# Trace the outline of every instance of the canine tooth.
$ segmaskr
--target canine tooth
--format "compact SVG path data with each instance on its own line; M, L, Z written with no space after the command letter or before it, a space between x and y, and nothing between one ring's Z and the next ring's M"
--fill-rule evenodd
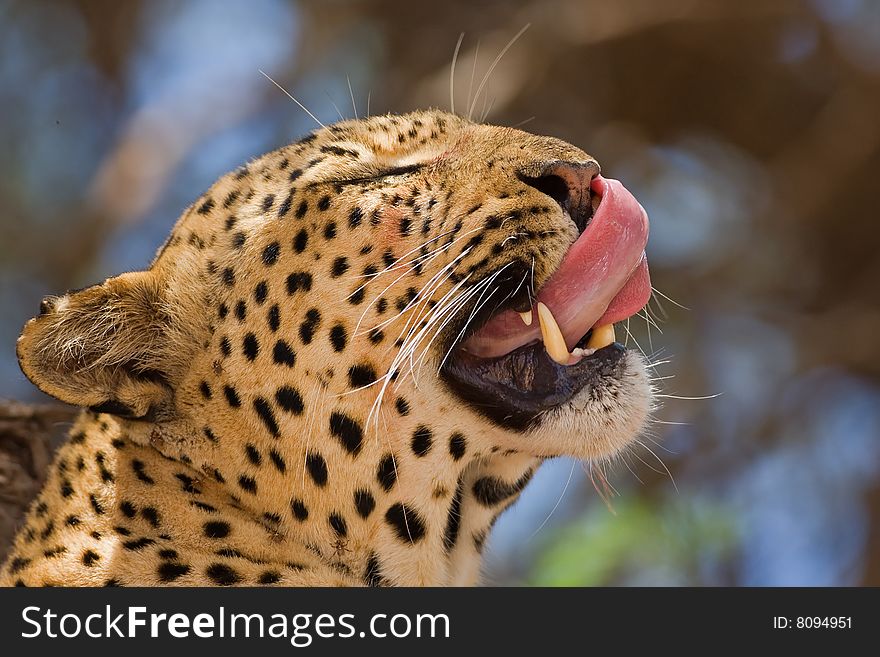
M607 346L615 342L616 338L613 324L607 324L602 326L598 326L594 328L591 336L587 344L587 348L597 350Z
M564 338L558 325L549 308L539 301L537 307L539 321L545 348L548 354L553 360L562 365L569 365L570 356Z
M533 314L531 308L527 311L518 313L522 320L527 326L531 326L533 319Z

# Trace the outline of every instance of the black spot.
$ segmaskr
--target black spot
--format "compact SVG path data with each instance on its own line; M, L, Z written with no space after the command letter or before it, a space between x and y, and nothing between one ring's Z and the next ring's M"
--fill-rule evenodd
M286 464L282 456L274 449L270 449L269 453L269 457L273 464L279 472L284 473L286 472Z
M399 227L399 231L402 236L409 236L412 231L412 219L408 217L403 217L400 221Z
M239 408L241 404L240 399L236 390L233 386L229 385L224 385L224 393L228 403L230 407L235 408Z
M153 539L145 537L134 539L123 542L123 548L130 551L137 551L143 548L156 543Z
M223 283L228 287L232 287L235 283L235 277L234 270L228 267L223 270L222 277Z
M50 520L47 524L45 528L41 531L40 536L42 540L48 539L54 532L55 528L54 521ZM89 496L94 500L94 496ZM99 513L103 515L103 510Z
M18 557L14 557L9 563L8 569L10 574L14 574L19 572L29 565L31 562L31 558Z
M215 583L222 586L228 586L236 584L242 581L242 577L233 569L228 565L219 563L215 563L208 566L205 572L208 577Z
M292 295L299 291L309 292L312 287L312 276L307 272L294 272L287 277L286 284L288 295Z
M327 465L325 459L318 453L314 452L308 454L306 460L306 466L312 479L316 485L322 487L327 484L328 472Z
M208 521L203 524L203 531L205 536L212 539L221 539L226 537L230 534L231 530L229 523L222 521Z
M141 461L136 459L131 462L132 469L137 479L144 483L151 485L155 483L153 479L146 473L144 463Z
M179 563L171 561L163 561L157 568L158 577L161 582L169 582L174 581L183 576L189 573L191 569L189 565Z
M459 432L455 432L450 436L449 445L449 451L454 460L457 461L463 457L466 451L467 444L465 436Z
M304 409L304 406L302 398L299 392L294 388L290 386L282 386L276 391L275 398L279 406L284 410L295 415L301 415Z
M209 385L206 381L202 381L199 388L202 395L205 399L212 399L212 393L211 389Z
M75 527L82 523L79 517L75 515L69 515L65 520L65 526Z
M265 301L267 297L268 291L268 286L266 281L262 281L256 285L254 292L254 299L258 305L262 305Z
M275 332L279 329L280 325L280 310L278 304L273 304L270 308L267 314L267 320L271 331Z
M233 235L232 244L233 248L239 249L243 246L246 241L246 233L239 231Z
M377 479L383 489L388 493L397 481L397 473L395 461L393 455L387 454L381 460L377 468Z
M220 319L225 319L228 313L228 308L226 304L225 303L221 303L218 308L218 315Z
M197 210L197 213L204 215L210 212L214 208L215 204L212 198L209 198L202 203Z
M409 415L410 409L409 404L405 398L401 397L397 397L395 404L397 411L401 416L405 416Z
M330 331L330 341L334 351L339 352L344 351L347 341L347 333L344 326L341 324L335 324Z
M305 229L301 229L297 234L294 239L293 244L294 251L297 253L302 253L305 249L307 245L308 241L308 233Z
M218 440L211 428L207 426L203 428L204 435L212 442L217 443Z
M365 572L363 578L365 584L370 587L378 587L384 585L384 579L381 574L381 567L376 554L375 553L371 553L366 565Z
M403 504L397 503L390 507L386 513L385 518L400 540L413 543L422 539L425 534L425 524L423 520L413 508Z
M337 234L337 230L336 223L331 221L326 226L324 231L324 235L325 239L330 240L335 238Z
M318 209L321 211L325 211L329 209L331 200L329 195L325 195L319 200L318 205Z
M238 483L241 488L247 492L251 494L256 494L257 488L256 480L252 477L244 475L240 475L238 479Z
M157 553L161 559L168 560L174 560L178 559L178 552L173 549L162 549Z
M489 507L494 506L515 495L522 491L529 481L533 473L530 470L523 475L517 481L509 483L492 476L483 477L477 480L473 486L473 492L475 497L480 504Z
M461 522L461 508L464 490L464 484L461 478L460 478L454 495L451 502L447 517L447 521L443 539L445 549L449 553L454 547L458 538Z
M331 527L338 536L343 537L347 536L347 524L344 518L338 513L334 512L329 515L328 520Z
M56 546L56 547L44 550L43 555L46 558L51 558L65 554L67 551L67 547L63 546Z
M216 513L217 509L213 506L209 504L195 500L191 500L190 505L203 511L209 513Z
M284 217L289 211L293 201L294 194L294 190L291 190L286 197L278 209L277 215L280 219Z
M293 367L295 360L295 354L288 344L282 340L276 342L273 351L273 359L275 363L285 365L289 367Z
M131 531L126 528L122 526L115 526L113 529L116 533L122 536L129 536L131 535Z
M294 499L291 503L291 509L294 516L299 522L305 521L308 517L309 513L307 508L303 502L298 499Z
M240 194L239 190L233 190L228 194L223 203L223 208L229 208L237 199Z
M315 308L308 310L305 316L305 320L300 325L299 330L300 338L304 344L310 344L313 338L315 330L317 329L321 318L320 312Z
M375 370L371 365L365 364L358 364L349 368L348 373L349 383L352 388L360 388L365 387L376 381L377 377Z
M263 212L267 212L271 208L274 203L275 197L273 194L269 194L265 196L262 202L262 208Z
M252 464L256 466L260 466L262 462L262 457L260 453L254 445L248 442L245 447L245 453L248 459Z
M69 480L64 477L61 481L60 489L60 493L62 497L66 499L73 495L74 490Z
M184 473L175 473L175 477L181 482L181 487L184 492L194 494L200 494L201 490L197 486L196 480L192 477Z
M292 170L289 175L289 181L293 182L301 176L303 172L302 169L298 168L293 170Z
M363 212L360 207L355 207L350 212L348 220L350 228L355 228L359 226L362 222L363 218Z
M423 457L429 453L431 449L433 441L433 435L430 429L421 424L414 432L411 443L412 449L416 456Z
M268 585L277 583L281 580L281 576L278 572L272 571L267 571L260 574L258 579L258 583L262 585Z
M88 567L92 567L96 562L100 560L100 555L96 552L90 549L86 549L82 554L81 560L84 566Z
M384 338L384 332L379 329L375 327L369 330L368 337L369 341L373 344L377 344L381 342Z
M276 263L280 253L280 245L277 241L271 243L265 247L262 253L262 261L266 266L270 266Z
M371 514L375 507L375 500L371 493L366 490L360 489L355 491L354 498L355 506L360 517L366 519Z
M354 305L358 305L363 302L364 297L365 293L365 287L362 285L355 290L349 295L348 300L350 304Z
M248 361L254 361L258 354L259 350L259 344L254 333L249 332L244 336L242 345L244 354Z
M147 520L152 527L157 528L160 524L160 516L158 510L154 507L144 507L141 511L142 517Z
M333 412L330 417L329 424L330 430L333 435L337 437L349 453L355 455L359 454L362 446L363 434L362 428L360 424L349 416L339 412Z
M388 300L383 297L378 300L376 307L378 314L383 314L387 310Z
M267 429L274 438L278 438L280 434L276 419L270 403L262 397L256 397L253 402L253 407L263 422Z
M302 200L299 205L295 213L296 219L302 219L308 211L308 203L306 200Z
M349 268L348 259L344 256L340 256L335 259L331 267L331 277L336 278L343 275Z
M229 356L231 353L231 343L228 337L224 336L220 341L220 345L221 353L225 356Z

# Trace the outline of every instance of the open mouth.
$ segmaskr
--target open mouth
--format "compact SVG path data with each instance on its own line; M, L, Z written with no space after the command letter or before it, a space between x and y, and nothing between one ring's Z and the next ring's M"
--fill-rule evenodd
M564 404L585 388L619 372L626 349L616 341L614 323L630 317L646 305L652 291L645 252L648 235L648 215L619 181L596 176L589 185L598 204L584 230L567 252L559 268L528 302L493 313L455 347L443 368L443 375L454 391L485 415L510 428L525 428L542 412Z

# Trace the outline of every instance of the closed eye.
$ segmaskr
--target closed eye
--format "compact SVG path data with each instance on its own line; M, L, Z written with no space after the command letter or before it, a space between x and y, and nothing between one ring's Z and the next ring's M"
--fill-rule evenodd
M424 168L425 164L418 163L384 169L361 176L352 178L345 178L321 181L322 184L330 183L344 185L354 184L375 181L390 177L405 175L416 172Z

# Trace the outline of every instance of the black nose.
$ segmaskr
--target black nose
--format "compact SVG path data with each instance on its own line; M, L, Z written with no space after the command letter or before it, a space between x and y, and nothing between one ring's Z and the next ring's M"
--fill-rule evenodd
M527 184L550 197L571 217L580 232L585 229L593 213L591 183L592 179L599 174L600 167L593 159L580 162L557 161L541 164L520 175L520 179ZM537 168L538 175L533 174Z

